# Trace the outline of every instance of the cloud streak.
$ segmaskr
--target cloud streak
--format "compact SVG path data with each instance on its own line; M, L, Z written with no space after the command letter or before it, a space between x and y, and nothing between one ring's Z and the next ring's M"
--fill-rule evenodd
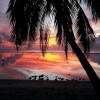
M8 64L12 64L16 62L17 60L17 59L21 58L22 54L15 54L15 55L8 57L5 59L3 59L1 65L3 66L7 66Z

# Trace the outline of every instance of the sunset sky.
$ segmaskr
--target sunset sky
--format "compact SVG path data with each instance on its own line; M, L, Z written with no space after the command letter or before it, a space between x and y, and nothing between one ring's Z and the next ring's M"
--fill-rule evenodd
M14 44L10 42L11 28L11 27L5 13L6 12L9 0L0 0L0 79L23 79L26 77L28 77L34 75L39 75L43 74L48 75L50 79L54 79L56 75L57 76L58 76L70 79L75 78L75 79L82 78L88 79L88 78L80 63L75 54L69 53L68 56L68 60L66 60L66 57L63 51L62 52L62 48L57 45L56 42L55 36L56 36L54 29L51 27L50 32L50 37L49 42L48 53L46 53L45 57L43 57L40 51L39 47L39 41L37 41L28 49L26 45L22 47L18 53L16 52L16 48ZM82 6L84 9L84 11L89 19L91 25L95 32L96 38L96 42L94 46L91 50L91 53L89 57L88 56L88 60L93 67L99 77L100 77L100 21L96 24L92 21L91 20L91 16L89 11L83 3ZM71 50L69 47L69 51ZM37 38L38 40L38 37Z

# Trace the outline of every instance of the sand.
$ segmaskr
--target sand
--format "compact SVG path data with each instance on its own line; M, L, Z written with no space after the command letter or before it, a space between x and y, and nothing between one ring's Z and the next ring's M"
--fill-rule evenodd
M30 80L0 80L0 100L99 100L97 95L94 89L89 81L42 81L36 80L38 81Z

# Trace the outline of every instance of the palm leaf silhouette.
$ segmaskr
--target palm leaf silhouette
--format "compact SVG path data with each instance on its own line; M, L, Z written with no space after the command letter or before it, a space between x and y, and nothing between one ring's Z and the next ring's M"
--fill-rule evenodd
M44 4L43 0L28 0L30 1L24 0L25 1L17 0L11 0L9 4L9 7L7 11L9 17L11 22L12 22L13 27L12 32L13 33L12 36L15 40L16 47L17 46L19 46L24 42L28 40L29 43L31 43L31 41L35 41L36 37L36 28L37 28L39 23L38 23L40 20L42 9L42 5L44 5Z
M76 20L76 27L77 31L76 34L77 32L77 37L79 40L81 44L81 45L83 48L85 52L86 54L86 52L90 52L90 47L94 44L95 40L95 37L94 32L89 23L88 19L85 14L81 7L80 7L78 2L76 1L74 1L76 5L76 7L78 10L78 12Z
M87 7L89 7L91 11L93 20L96 21L100 19L100 2L98 2L94 0L83 0L83 3L84 1L87 5ZM79 1L82 2L82 0Z
M100 18L100 11L99 2L96 3L95 0L22 0L10 0L9 6L7 12L7 14L13 27L12 32L12 37L15 41L17 48L27 41L29 44L29 45L35 41L37 33L36 32L37 29L40 29L40 47L42 51L43 55L47 49L48 43L48 33L43 33L44 20L46 16L52 13L55 17L55 21L54 22L57 29L57 37L56 35L57 42L59 45L63 45L66 55L67 57L68 47L68 43L72 48L73 50L76 54L78 58L86 72L90 79L95 89L98 94L100 93L100 82L98 77L90 64L76 43L75 40L79 39L81 46L85 53L90 51L91 45L93 45L95 38L94 32L89 23L88 19L85 14L83 10L80 5L81 2L84 2L91 11L92 15L92 21L93 19L96 23ZM72 27L73 23L73 18L75 22L76 31L77 29L77 34L75 34ZM75 20L74 17L74 16L77 16ZM76 37L74 36L77 35Z

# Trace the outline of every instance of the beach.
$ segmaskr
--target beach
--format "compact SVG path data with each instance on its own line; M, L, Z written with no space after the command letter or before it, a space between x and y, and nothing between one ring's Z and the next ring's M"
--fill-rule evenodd
M71 80L67 81L51 81L35 80L0 80L0 100L99 100L97 95L94 89L89 81L75 81Z

